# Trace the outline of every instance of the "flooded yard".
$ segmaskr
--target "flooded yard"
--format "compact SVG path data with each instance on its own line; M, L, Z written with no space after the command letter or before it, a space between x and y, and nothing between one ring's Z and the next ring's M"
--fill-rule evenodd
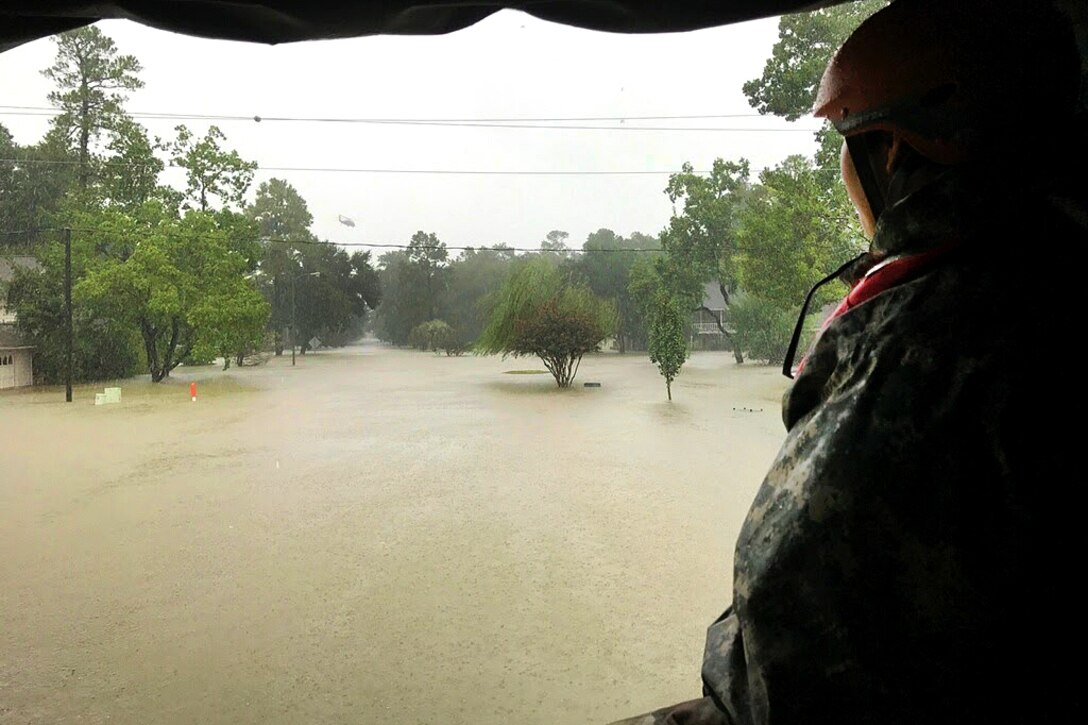
M540 367L533 360L439 356L366 345L241 370L181 369L164 385L125 380L120 405L92 406L95 388L78 388L71 406L56 389L3 393L0 403L0 723L108 722L274 722L533 723L604 722L698 695L703 632L729 601L733 543L752 496L783 438L778 403L787 383L774 368L735 365L728 353L696 353L673 386L674 403L666 403L664 383L644 356L604 354L585 359L574 390L557 391L549 375L506 374ZM192 380L199 383L196 404L187 395Z

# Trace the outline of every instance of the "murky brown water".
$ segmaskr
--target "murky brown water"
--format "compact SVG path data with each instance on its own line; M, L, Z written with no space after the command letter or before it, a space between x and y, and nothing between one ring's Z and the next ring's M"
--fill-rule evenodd
M602 722L698 695L703 630L728 602L733 541L755 490L783 437L777 405L786 382L772 368L736 367L727 354L698 354L686 365L668 405L662 381L643 356L600 355L584 361L578 381L601 381L602 388L557 392L547 376L501 374L533 367L532 361L444 357L366 346L241 371L192 370L161 386L129 381L121 406L93 407L93 389L79 389L71 407L56 390L0 394L0 722L553 723ZM198 403L188 401L188 380L200 378Z

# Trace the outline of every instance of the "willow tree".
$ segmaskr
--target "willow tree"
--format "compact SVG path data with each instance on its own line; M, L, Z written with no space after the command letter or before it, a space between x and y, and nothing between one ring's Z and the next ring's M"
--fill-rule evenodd
M601 342L611 333L615 325L615 310L611 304L597 297L584 286L574 283L549 261L539 257L525 263L515 271L491 301L491 311L488 324L474 346L477 354L494 354L538 357L551 374L560 388L570 387L576 375L582 358L586 353L597 351Z

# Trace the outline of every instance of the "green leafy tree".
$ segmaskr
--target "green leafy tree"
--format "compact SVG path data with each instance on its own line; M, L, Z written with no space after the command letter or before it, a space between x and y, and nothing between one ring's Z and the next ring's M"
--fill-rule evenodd
M656 296L650 325L649 340L649 354L651 362L657 365L660 373L666 380L667 398L671 401L671 384L679 373L688 356L686 333L688 315L685 306L662 290Z
M779 36L761 76L744 84L743 90L751 105L762 114L774 114L793 121L811 113L820 79L832 56L860 23L886 5L888 0L856 0L852 2L809 12L784 15L779 22ZM817 166L825 170L824 183L829 186L837 183L841 137L826 126L816 134L820 146L817 156Z
M670 255L641 255L632 267L628 287L630 297L643 319L648 321L653 317L657 304L657 298L662 292L689 311L694 311L702 304L703 292L703 283L689 266L678 264Z
M313 220L306 201L292 185L283 179L273 178L259 184L254 202L245 208L245 214L257 224L257 234L264 241L260 264L259 286L271 306L270 326L276 355L282 354L287 329L291 322L291 302L290 295L291 277L296 274L298 265L292 258L302 254L306 243L317 241L311 230Z
M399 345L406 345L412 329L426 321L443 317L441 308L446 292L449 271L447 247L434 234L417 231L412 237L404 252L386 254L379 260L382 301L377 313L376 331L380 339Z
M445 244L441 242L435 234L417 231L410 240L406 250L409 263L415 267L421 286L417 293L424 297L429 320L438 317L440 299L444 291L446 266L448 259L448 251Z
M458 346L453 340L455 334L453 328L442 320L430 320L414 327L409 336L409 344L419 350L436 352L445 351L448 356L454 354Z
M375 321L375 331L379 339L398 346L406 345L411 331L416 325L427 320L429 311L425 301L414 292L413 285L417 282L416 271L404 251L384 253L378 260L380 286L382 293L381 303L376 312Z
M779 22L779 36L761 76L744 84L743 90L751 105L762 114L772 114L795 120L811 112L819 82L833 54L860 23L887 4L886 0L858 0L809 12L783 15Z
M741 213L737 236L740 253L737 258L738 277L743 288L760 299L785 311L799 309L807 293L820 278L865 248L853 214L843 207L837 196L830 193L819 177L819 172L807 158L794 155L773 168L765 170L760 174L760 183ZM826 285L821 291L817 302L828 302L842 291Z
M159 185L159 176L164 168L164 162L154 153L162 147L156 139L149 137L145 128L130 119L122 117L118 119L114 127L114 133L107 146L108 155L101 165L99 173L100 196L111 203L130 209L140 205L153 198L161 198L176 206L177 194L171 189L167 189Z
M260 351L263 346L269 314L269 305L260 294L255 294L252 284L241 275L223 280L222 284L194 306L188 316L188 322L201 333L196 335L189 357L200 360L206 360L222 356L225 369L229 367L232 359L239 366L243 365L247 357Z
M35 348L35 374L38 381L49 385L65 381L67 328L64 289L64 248L56 237L38 246L36 252L38 267L18 269L7 291L7 307L15 313L17 329L22 337ZM131 376L138 370L141 346L139 334L131 325L114 317L107 305L88 300L73 305L73 380L77 382L118 379ZM72 279L78 280L103 263L92 239L74 233L72 243Z
M39 143L27 146L19 145L0 123L0 231L10 233L0 236L0 248L31 247L37 242L39 229L58 226L57 216L64 202L68 190L75 184L76 172L72 156L56 134L49 134ZM9 232L26 232L15 236Z
M341 346L363 336L368 311L378 306L380 299L378 275L371 265L369 252L358 252L351 254L333 244L321 243L306 246L296 260L298 266L294 272L295 318L301 354L305 354L310 348L310 340L316 337L327 347Z
M81 189L88 189L92 177L92 143L105 131L115 130L126 119L122 106L127 97L126 92L141 88L143 84L138 75L141 70L140 62L132 55L120 55L113 40L92 25L54 36L57 52L54 64L42 72L55 83L57 89L49 93L48 99L61 113L51 122L58 133L74 145L78 161L78 184Z
M561 230L551 230L546 235L540 246L541 251L561 258L569 255L570 250L566 243L569 238L569 233Z
M710 281L716 282L727 308L738 285L736 262L738 248L736 236L739 215L750 193L750 165L745 159L731 163L716 158L708 175L696 174L689 163L684 164L680 173L671 175L666 192L674 207L674 212L661 238L669 259L670 273L677 278L673 288L678 288L682 277L684 292ZM734 346L734 354L738 363L743 363L743 354ZM728 339L730 332L719 323L720 332ZM701 290L696 309L702 306ZM682 205L682 210L676 211L677 204Z
M180 125L176 127L177 137L171 147L173 163L186 170L187 187L185 193L186 198L196 203L201 211L209 210L210 197L217 197L224 206L241 206L246 192L251 184L257 163L243 160L235 150L225 151L219 145L227 138L217 126L211 125L203 138L196 138L186 126Z
M313 220L306 201L290 183L283 179L272 178L259 184L254 202L246 207L245 214L257 222L259 235L265 238L299 240L308 240L312 238L311 227Z
M469 347L478 337L487 323L486 301L499 290L511 272L513 256L501 249L467 250L449 264L447 285L439 306L444 320L448 322L453 330L454 338L452 342L463 348Z
M92 244L130 246L132 251L123 261L111 260L92 270L75 286L75 299L99 306L109 319L127 322L140 332L152 381L159 382L196 349L224 349L226 340L246 336L227 327L236 323L248 327L252 321L251 308L265 304L256 289L244 279L247 260L232 248L228 233L218 227L215 215L204 212L191 212L179 220L164 213L145 229L135 223L94 226L91 219L85 221Z
M761 360L772 365L778 365L784 360L793 331L796 318L796 310L785 309L780 305L753 295L741 293L727 312L727 321L735 330L734 343L743 349L752 359Z
M573 284L549 261L538 257L522 263L506 282L492 301L490 321L475 345L477 353L538 357L553 376L558 387L565 388L571 385L584 354L597 350L601 342L613 331L615 324L615 311L613 306L597 297L584 286Z
M660 248L660 240L635 232L628 238L621 237L611 230L602 228L588 235L583 247L584 252L574 265L577 272L595 294L612 301L617 310L616 340L620 353L624 353L631 345L644 348L647 338L647 319L632 298L629 286L631 271L637 259L646 254L626 250L639 249L651 250Z

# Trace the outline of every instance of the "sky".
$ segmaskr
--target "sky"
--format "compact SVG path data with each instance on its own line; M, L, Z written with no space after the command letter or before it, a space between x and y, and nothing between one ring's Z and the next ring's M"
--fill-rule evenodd
M152 29L127 21L105 21L98 25L125 52L140 59L145 87L130 95L129 112L241 116L248 120L184 120L200 136L215 122L227 136L226 146L260 165L249 198L260 182L274 176L290 181L308 202L317 236L336 242L405 244L416 230L431 231L450 246L502 244L536 248L550 229L566 230L577 249L588 234L604 226L624 235L637 231L654 235L667 224L672 208L663 191L669 176L685 162L706 170L715 158L749 158L754 170L771 166L793 153L813 154L812 118L792 122L755 116L742 91L743 82L758 77L777 37L777 18L685 33L638 35L600 33L541 21L506 9L469 28L444 36L408 37L384 36L270 46L195 38ZM9 106L45 107L51 82L39 73L52 63L56 46L47 38L0 53L0 120L20 143L34 143L46 132L47 116L16 115ZM605 130L479 127L267 120L273 118L426 119L628 118L604 121L548 122L544 125L607 126ZM653 171L641 175L436 174L287 170L281 168L452 171ZM178 119L139 119L155 135L172 140ZM722 131L627 130L638 126L750 129ZM636 120L635 116L731 115L735 118ZM181 177L174 169L163 179L181 186ZM342 214L356 222L353 229L338 222Z

